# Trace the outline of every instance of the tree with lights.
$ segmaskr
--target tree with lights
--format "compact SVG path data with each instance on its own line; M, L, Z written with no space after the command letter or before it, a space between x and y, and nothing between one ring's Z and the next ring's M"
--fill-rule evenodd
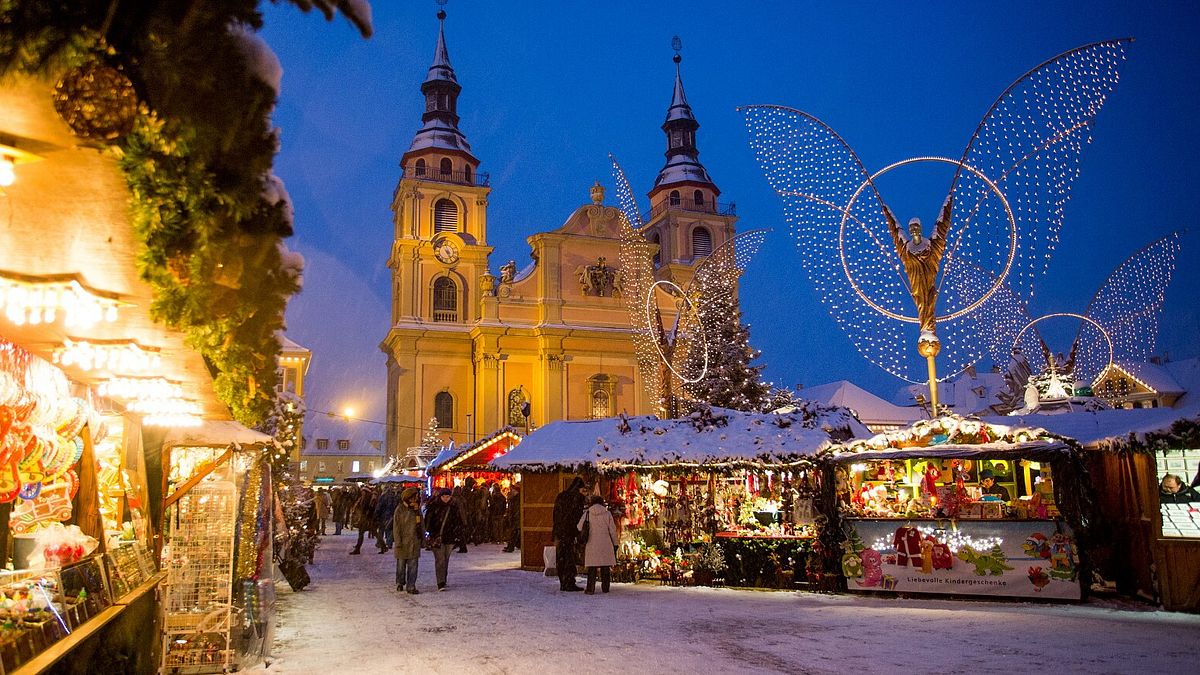
M422 439L422 446L435 451L441 447L442 441L439 429L439 422L436 416L431 418Z
M761 372L765 366L751 364L761 353L749 344L749 327L742 323L742 315L736 294L730 293L716 296L700 307L699 313L708 343L708 369L698 382L687 385L687 393L690 399L721 407L748 412L761 410L769 398L770 386L762 381Z

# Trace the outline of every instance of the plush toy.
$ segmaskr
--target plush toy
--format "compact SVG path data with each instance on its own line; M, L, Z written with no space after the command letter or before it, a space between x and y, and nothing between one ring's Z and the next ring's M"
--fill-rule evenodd
M872 549L865 549L859 554L861 559L863 570L863 580L860 585L866 587L874 587L879 585L882 581L883 576L882 567L882 557L880 553Z
M932 498L935 498L937 493L937 482L941 475L940 471L931 462L926 465L923 477L923 491Z
M921 554L921 572L925 574L932 574L933 568L933 554L932 552L934 544L932 538L927 538L921 542L920 546Z
M862 560L858 554L848 547L847 550L843 556L842 561L842 567L843 575L848 579L858 579L863 577L863 569Z
M952 569L954 557L948 544L934 541L932 549L932 564L934 570L948 569Z

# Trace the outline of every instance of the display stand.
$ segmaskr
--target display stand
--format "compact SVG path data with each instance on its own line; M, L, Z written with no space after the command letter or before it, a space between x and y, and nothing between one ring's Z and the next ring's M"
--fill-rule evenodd
M232 594L231 582L234 559L234 537L238 508L237 489L231 481L211 480L196 485L177 501L178 510L170 519L170 548L166 560L167 578L162 587L163 623L162 673L210 673L227 671L234 665L235 653L231 642Z

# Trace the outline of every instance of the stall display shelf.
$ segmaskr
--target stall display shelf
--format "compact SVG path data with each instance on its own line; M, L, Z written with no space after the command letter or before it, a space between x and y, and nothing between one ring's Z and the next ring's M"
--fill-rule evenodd
M167 579L163 587L163 625L162 673L189 673L222 672L232 668L235 656L231 643L233 548L238 502L236 487L231 481L209 480L196 485L179 499L177 512L170 520L170 548L165 561Z

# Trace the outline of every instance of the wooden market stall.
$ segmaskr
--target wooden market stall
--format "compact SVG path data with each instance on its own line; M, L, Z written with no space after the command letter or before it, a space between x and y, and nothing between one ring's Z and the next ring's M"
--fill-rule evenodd
M947 416L915 423L911 427L844 444L833 453L839 524L843 534L842 573L849 591L1020 597L1030 599L1078 600L1084 597L1089 571L1086 550L1093 539L1091 487L1076 447L1041 430L992 424L977 419Z
M512 427L505 427L480 440L461 447L450 447L440 452L425 469L433 488L447 487L452 488L462 485L467 478L471 478L478 484L503 481L512 479L512 472L498 470L491 462L507 453L522 441L522 436Z
M1057 415L1031 415L1020 418L1021 423L1041 426L1057 434L1070 437L1084 449L1082 458L1094 482L1099 524L1093 556L1099 582L1124 595L1145 599L1175 611L1200 612L1200 487L1200 402L1189 392L1176 408L1115 410Z
M682 419L659 420L653 416L553 422L531 433L520 445L491 463L498 469L521 472L523 496L521 520L522 566L527 569L543 568L544 548L553 544L552 527L555 498L577 474L585 477L594 493L604 497L617 521L621 542L616 579L628 580L650 575L672 583L723 582L733 585L791 587L823 573L820 492L824 485L817 458L838 440L868 433L846 410L813 406L779 414L753 414L715 408L702 410Z

